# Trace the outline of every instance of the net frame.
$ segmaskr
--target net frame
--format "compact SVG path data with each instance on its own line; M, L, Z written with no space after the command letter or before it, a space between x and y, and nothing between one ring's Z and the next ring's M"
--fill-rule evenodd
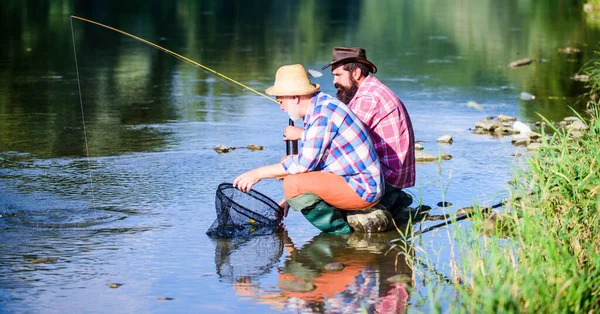
M248 192L241 191L229 183L222 183L218 186L215 198L215 206L217 214L217 218L206 233L210 236L230 238L247 236L251 234L255 235L272 233L280 224L283 217L283 209L273 200L267 196L253 189ZM255 206L254 210L250 209L242 204L243 200Z

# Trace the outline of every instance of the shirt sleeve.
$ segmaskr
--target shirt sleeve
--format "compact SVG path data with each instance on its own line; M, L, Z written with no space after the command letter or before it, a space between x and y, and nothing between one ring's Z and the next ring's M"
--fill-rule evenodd
M283 168L290 174L302 173L312 171L324 169L323 160L324 154L329 147L336 127L324 116L319 116L306 128L303 135L304 141L298 155L285 159L282 163Z

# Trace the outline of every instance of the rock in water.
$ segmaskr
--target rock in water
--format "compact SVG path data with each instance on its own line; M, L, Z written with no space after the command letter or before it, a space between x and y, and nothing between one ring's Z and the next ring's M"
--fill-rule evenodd
M519 121L515 121L512 126L515 130L519 131L519 133L527 136L531 131L532 131L530 127L524 123Z
M508 65L512 68L515 68L525 66L531 64L533 61L533 59L529 58L523 58L525 59L520 59L512 62Z
M265 148L265 146L258 145L254 144L250 144L246 147L251 151L257 151L264 150Z
M527 101L532 100L536 99L535 98L535 96L529 93L525 92L521 92L520 95L520 99Z
M308 292L312 291L316 289L316 287L311 281L303 280L286 280L279 281L279 285L278 285L281 290L292 292Z
M35 259L31 261L29 261L29 264L36 264L49 263L53 263L57 261L58 259L59 258L52 257L48 257L46 258L41 258Z
M213 148L216 152L220 154L222 153L226 153L230 152L235 149L235 147L231 147L223 145L216 145L218 146L214 146Z
M334 272L343 270L345 267L345 265L341 262L333 262L325 265L324 268L325 270Z
M404 274L399 274L388 278L386 281L390 283L397 283L406 284L410 285L412 282L412 277L408 275Z

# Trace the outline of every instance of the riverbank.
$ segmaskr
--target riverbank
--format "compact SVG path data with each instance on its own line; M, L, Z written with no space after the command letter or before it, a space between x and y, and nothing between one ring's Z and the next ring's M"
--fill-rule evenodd
M465 250L452 266L451 282L460 296L431 303L431 310L440 309L442 304L448 304L455 312L486 313L505 312L509 313L562 312L590 313L600 307L600 236L600 175L597 170L600 165L600 119L598 104L593 104L589 118L582 117L590 127L587 133L579 137L573 137L569 129L556 129L553 136L543 141L541 148L528 159L525 169L516 171L511 200L500 212L489 214L478 214L473 217L473 229L458 231L454 246Z

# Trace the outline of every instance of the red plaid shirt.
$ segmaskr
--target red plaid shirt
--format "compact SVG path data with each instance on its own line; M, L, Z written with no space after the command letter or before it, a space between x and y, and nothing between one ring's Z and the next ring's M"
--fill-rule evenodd
M406 109L396 94L372 75L368 75L362 83L354 97L348 105L350 108L369 129L379 158L385 181L389 185L398 188L414 187L415 178L414 134L410 118Z

